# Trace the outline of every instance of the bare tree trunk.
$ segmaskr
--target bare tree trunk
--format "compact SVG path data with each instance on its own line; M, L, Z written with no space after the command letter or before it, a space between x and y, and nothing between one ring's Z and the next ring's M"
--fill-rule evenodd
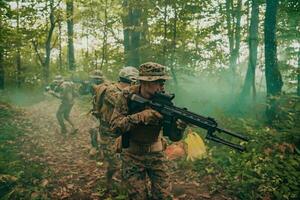
M74 70L76 69L75 60L74 52L73 35L74 35L73 28L74 23L73 22L73 0L67 0L66 5L67 21L68 39L68 60L69 70Z
M241 93L241 98L239 99L243 100L247 97L249 96L251 87L252 87L253 100L254 99L255 100L256 95L255 78L255 74L257 59L258 36L259 13L259 5L258 0L252 0L251 17L250 27L249 32L249 56L248 67L245 79L244 86Z
M265 39L265 72L267 91L268 105L266 109L266 114L268 119L268 123L271 124L276 117L276 100L275 96L280 95L283 84L281 74L278 68L277 57L276 31L276 19L278 3L279 0L267 0L266 3L265 29L264 33Z

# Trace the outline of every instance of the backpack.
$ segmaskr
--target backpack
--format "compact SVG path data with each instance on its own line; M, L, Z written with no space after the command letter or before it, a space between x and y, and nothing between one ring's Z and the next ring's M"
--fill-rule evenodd
M93 104L92 113L96 118L100 118L101 108L103 107L104 103L104 101L105 93L107 89L110 84L105 82L105 83L100 84L98 85L94 85L93 88Z

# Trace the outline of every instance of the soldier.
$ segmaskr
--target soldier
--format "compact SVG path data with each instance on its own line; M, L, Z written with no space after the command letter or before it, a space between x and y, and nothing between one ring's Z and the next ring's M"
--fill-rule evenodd
M125 133L129 135L129 147L123 150L123 164L122 173L125 184L128 187L129 199L147 199L147 174L151 182L151 187L152 199L171 199L169 177L167 173L167 161L165 157L160 131L162 128L162 115L158 112L150 108L147 108L141 111L134 110L130 105L130 101L129 97L133 94L137 94L147 99L151 99L155 93L164 91L164 84L167 79L169 79L165 71L165 67L156 63L149 62L142 64L139 68L139 77L140 85L131 87L127 90L123 90L123 93L119 96L117 105L115 107L111 120L111 131L118 136L121 135L125 138ZM186 124L178 119L174 125L175 131L172 135L175 135L176 140L180 140L182 137Z
M101 70L94 70L90 76L89 75L90 80L80 81L78 82L81 83L81 84L79 88L79 94L81 95L85 95L92 94L93 96L93 87L94 85L98 85L104 82L105 80L105 79Z
M118 83L110 84L104 83L94 87L95 93L93 114L98 118L100 123L99 130L100 135L99 138L99 142L98 142L96 137L96 146L99 143L102 152L106 166L106 175L107 189L111 188L112 184L112 178L117 170L119 164L118 160L119 160L116 156L115 149L113 149L116 136L112 134L109 129L110 128L109 124L111 117L113 111L117 101L117 98L123 89L131 85L131 83L136 81L138 76L138 71L136 68L128 66L120 70L119 75L119 79Z
M61 133L65 135L67 132L66 126L64 122L65 119L70 125L71 125L72 129L71 133L76 133L78 129L76 129L74 124L70 118L69 116L72 108L74 104L74 100L76 95L74 88L73 83L69 81L64 81L63 77L59 75L60 76L56 76L53 82L55 85L54 89L50 89L49 92L51 94L57 98L61 99L61 103L56 114L57 119L59 123L61 129Z
M96 97L96 87L97 89L99 84L100 85L106 86L107 85L107 81L105 79L101 70L94 70L92 74L88 77L90 77L90 80L86 82L84 89L86 91L85 94L91 94L93 97L93 104L94 104ZM90 154L92 155L96 154L99 147L98 142L98 126L96 127L94 127L89 130L91 140L91 144L93 148L91 149ZM92 105L94 106L93 108L92 113L96 118L100 118L94 114L97 109L94 107L97 105Z

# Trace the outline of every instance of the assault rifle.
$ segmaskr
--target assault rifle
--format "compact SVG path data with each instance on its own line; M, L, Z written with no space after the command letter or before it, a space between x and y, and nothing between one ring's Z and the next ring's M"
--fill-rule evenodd
M155 110L159 112L163 115L163 128L165 136L170 137L173 131L172 130L177 119L179 119L185 122L207 130L206 139L219 143L226 145L232 148L243 152L246 148L238 144L233 143L222 138L216 135L216 133L223 133L239 139L244 141L248 141L247 137L242 135L220 127L216 121L212 118L199 115L189 111L185 108L180 108L175 106L172 101L176 95L172 94L160 93L156 93L151 100L146 99L138 95L134 94L130 98L130 103L134 108L141 108L136 110L143 110L144 106L150 107Z
M49 85L45 87L45 92L54 91L55 92L59 92L59 89L58 84L57 84L53 82L49 84Z
M79 85L78 92L81 95L87 95L92 93L92 85L91 81L87 80L82 80L78 78L73 78L70 80L74 83Z

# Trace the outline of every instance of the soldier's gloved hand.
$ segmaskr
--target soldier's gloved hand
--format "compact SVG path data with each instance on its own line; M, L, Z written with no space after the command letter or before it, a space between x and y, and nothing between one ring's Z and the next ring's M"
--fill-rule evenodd
M163 117L160 113L152 109L146 109L138 113L134 114L130 116L132 122L137 124L138 123L143 123L147 125L148 124L159 124Z
M179 119L177 119L176 124L176 128L182 131L184 131L187 126L187 125L188 124L183 121Z

